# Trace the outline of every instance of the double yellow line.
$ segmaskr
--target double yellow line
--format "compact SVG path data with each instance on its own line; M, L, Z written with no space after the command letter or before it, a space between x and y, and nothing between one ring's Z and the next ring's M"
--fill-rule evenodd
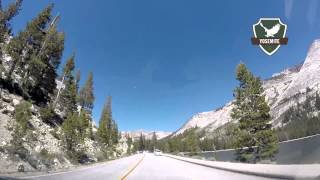
M145 153L143 156L133 167L129 168L125 174L118 179L122 180L125 180L132 171L142 162L145 156Z

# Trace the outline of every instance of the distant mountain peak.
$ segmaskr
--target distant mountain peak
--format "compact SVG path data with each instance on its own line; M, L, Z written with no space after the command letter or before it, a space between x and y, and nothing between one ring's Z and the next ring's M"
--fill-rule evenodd
M157 139L161 139L170 135L171 133L172 135L172 132L160 131L149 131L142 129L137 129L139 130L127 131L122 131L121 134L124 135L128 135L132 138L135 139L139 138L141 134L147 139L151 139L153 135L153 133L155 133L157 137Z
M267 101L271 108L270 112L272 116L274 126L278 126L281 122L280 116L291 106L297 102L303 100L308 88L310 93L314 93L320 89L320 39L316 39L311 45L307 54L305 61L302 63L286 69L279 73L275 73L272 77L263 81L264 93ZM186 130L194 127L198 127L203 130L211 132L229 122L233 122L230 116L233 106L231 101L224 106L211 111L199 113L193 116L179 129L172 135L177 135L182 133Z

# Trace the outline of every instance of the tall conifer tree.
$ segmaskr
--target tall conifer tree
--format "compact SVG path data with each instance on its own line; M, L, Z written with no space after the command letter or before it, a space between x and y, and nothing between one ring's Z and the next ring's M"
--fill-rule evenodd
M79 103L81 106L81 107L90 112L91 112L93 108L93 104L95 99L93 92L93 74L91 71L88 76L88 78L85 84L83 88L82 87L79 93Z
M103 109L99 123L98 134L99 137L102 143L110 146L110 145L118 143L118 128L116 123L112 117L112 100L111 96L109 96Z
M55 81L57 75L56 73L62 54L64 47L64 34L57 31L55 21L50 24L51 18L51 12L54 5L50 5L42 11L38 16L28 23L26 29L22 31L15 37L11 40L6 49L8 53L12 58L12 63L7 75L8 80L12 79L13 71L22 78L20 85L23 91L25 97L31 97L38 101L44 101L48 100L50 94L52 94L56 86Z
M262 160L269 159L273 159L278 149L278 141L272 129L270 124L271 118L269 113L270 109L267 103L263 94L263 90L261 80L253 75L246 67L244 64L239 64L237 68L236 77L239 82L239 86L235 89L234 94L235 99L234 103L234 107L231 115L234 120L239 121L239 125L237 133L237 139L236 143L237 151L237 157L239 161L246 162L256 162Z
M10 22L13 17L17 15L21 8L22 2L22 0L15 0L17 1L13 3L8 6L9 7L5 9L2 7L2 3L0 0L0 58L3 54L3 52L6 40L10 37L8 36L12 36L12 31L11 27ZM2 62L3 61L0 61L0 65Z
M80 70L77 70L76 77L76 81L75 79L76 82L76 84L77 94L79 90L79 85L81 77L81 73Z
M315 107L318 112L320 109L320 99L319 94L320 93L316 92L315 101Z
M65 88L62 90L60 98L61 106L66 112L66 114L71 113L76 111L76 98L77 94L76 89L76 84L74 74L73 76L75 65L74 60L75 56L73 54L67 61L65 66L63 69L64 78L63 76Z
M151 140L151 146L153 152L156 148L157 150L157 137L156 132L153 132Z
M144 151L146 148L145 140L145 136L141 133L140 134L138 144L138 150L140 151Z

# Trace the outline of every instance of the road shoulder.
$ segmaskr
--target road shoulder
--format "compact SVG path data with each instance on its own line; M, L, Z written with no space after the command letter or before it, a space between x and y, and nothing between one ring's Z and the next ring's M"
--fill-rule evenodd
M190 158L183 157L167 154L163 154L164 156L191 163L212 168L238 173L263 177L273 178L286 179L316 179L320 177L320 164L302 165L285 165L263 164L253 164L235 163L225 162L209 161Z

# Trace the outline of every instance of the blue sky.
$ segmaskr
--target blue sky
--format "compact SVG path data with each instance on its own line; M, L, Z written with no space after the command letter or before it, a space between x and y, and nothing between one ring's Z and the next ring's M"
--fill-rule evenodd
M61 16L59 28L66 33L66 40L63 64L68 56L75 52L77 67L82 72L82 84L89 71L94 71L94 85L96 100L93 114L96 121L99 120L101 110L107 95L113 95L113 115L121 130L129 130L140 129L173 131L179 128L195 113L212 110L223 105L232 99L232 91L237 84L234 74L236 65L240 62L245 62L252 72L258 76L265 78L288 67L302 62L312 41L320 36L319 9L320 2L316 0L301 1L297 0L249 1L217 0L190 1L184 0L134 0L126 1L110 0L106 1L100 0L63 1L58 0L29 0L24 2L22 11L13 21L13 28L15 33L22 29L26 23L51 2L55 3L54 14L59 12ZM288 46L282 46L273 56L267 56L256 46L251 45L250 38L252 34L252 24L256 23L260 17L280 17L282 21L288 25L287 34L289 41ZM12 1L4 1L5 4Z

